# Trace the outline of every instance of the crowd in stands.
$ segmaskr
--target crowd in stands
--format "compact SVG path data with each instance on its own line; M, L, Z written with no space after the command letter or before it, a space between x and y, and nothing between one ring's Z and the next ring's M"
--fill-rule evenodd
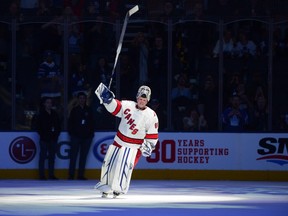
M153 99L150 104L160 116L160 130L185 131L217 131L221 128L225 131L269 131L269 98L269 67L268 63L269 55L273 54L275 73L274 82L285 84L287 80L287 74L282 76L288 54L288 23L284 8L288 9L288 2L279 0L272 1L266 0L148 0L131 1L127 0L15 0L11 1L3 0L1 4L0 13L3 21L0 25L0 62L9 62L11 54L7 45L11 39L5 23L15 19L19 23L30 23L16 26L16 59L17 64L16 71L16 92L19 112L16 116L19 122L24 122L23 110L37 110L38 101L43 96L55 97L57 112L63 112L63 94L66 77L68 87L69 111L74 105L76 95L83 90L88 96L97 118L96 129L103 130L114 128L114 122L107 116L99 114L105 112L95 98L94 91L101 81L108 86L111 76L111 71L114 61L114 54L118 40L115 36L115 24L118 20L122 21L128 9L137 3L140 7L140 12L135 14L135 19L142 20L130 40L126 40L119 61L119 84L114 79L112 87L120 85L118 94L123 98L134 98L139 85L146 84L151 87ZM288 126L288 90L281 91L281 87L274 83L276 91L282 93L281 98L274 97L273 103L283 105L275 108L273 115L273 129L278 130L286 130ZM269 48L269 25L252 19L258 18L266 21L272 17L276 20L286 19L286 24L277 26L273 29L273 53ZM249 19L226 24L223 33L223 41L219 39L219 20L239 20L244 17ZM167 21L173 22L171 52L168 50ZM167 124L169 99L171 100L171 111L172 129ZM172 66L171 77L168 77L168 63ZM63 49L68 49L67 63L64 57ZM222 58L224 67L218 69ZM65 67L68 68L68 74L65 78ZM5 107L1 98L1 109ZM4 89L10 87L3 83ZM6 79L1 71L1 78ZM167 62L170 54L171 62ZM153 22L147 20L158 20Z

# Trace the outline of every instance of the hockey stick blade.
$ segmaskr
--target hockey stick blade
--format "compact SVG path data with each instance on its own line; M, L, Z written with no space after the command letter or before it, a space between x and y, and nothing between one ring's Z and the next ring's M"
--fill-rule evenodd
M128 11L129 15L130 16L137 12L139 9L138 5L135 6Z
M131 15L132 15L138 11L139 9L138 5L136 5L127 12L125 17L121 33L117 48L116 53L116 54L113 67L109 84L108 88L110 89L112 82L115 70L118 60L119 55L121 51L122 47L123 40L125 33L128 21Z

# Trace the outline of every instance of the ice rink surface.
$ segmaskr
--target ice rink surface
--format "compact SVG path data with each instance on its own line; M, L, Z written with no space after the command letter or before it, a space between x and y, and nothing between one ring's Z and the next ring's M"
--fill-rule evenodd
M105 199L100 197L100 193L94 190L95 180L81 181L70 181L66 180L50 181L26 180L0 180L0 215L54 216L59 215L81 215L90 216L94 215L113 216L133 215L134 216L160 216L181 215L198 216L255 216L259 215L264 216L288 216L288 182L236 181L168 181L132 180L128 194L120 196L116 198L109 197Z

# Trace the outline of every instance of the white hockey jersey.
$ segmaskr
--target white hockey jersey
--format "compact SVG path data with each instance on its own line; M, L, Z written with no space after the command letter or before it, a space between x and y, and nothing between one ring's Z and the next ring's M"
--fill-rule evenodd
M158 140L158 119L157 115L151 108L147 107L143 110L137 108L137 103L133 101L128 100L124 100L120 101L114 98L110 104L104 104L107 110L115 116L120 117L121 119L118 129L117 133L115 136L114 141L119 145L138 149L144 141L144 139L155 146Z

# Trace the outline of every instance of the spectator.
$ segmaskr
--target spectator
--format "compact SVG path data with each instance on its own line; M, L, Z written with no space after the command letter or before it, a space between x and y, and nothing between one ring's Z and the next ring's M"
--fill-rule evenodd
M258 97L256 102L251 120L252 122L252 130L260 132L264 132L268 131L268 110L267 103L265 97L261 96L259 97Z
M41 28L43 31L43 33L47 32L49 35L48 39L52 40L50 44L50 46L54 48L54 50L60 53L62 53L63 50L59 48L63 48L62 42L63 40L64 33L64 29L62 25L60 24L66 23L64 22L69 23L68 27L68 34L70 38L68 42L68 44L70 43L70 51L72 51L73 51L73 49L71 50L71 44L74 49L76 46L76 50L79 42L80 27L78 22L79 20L77 16L75 15L73 10L70 6L65 6L61 15L57 15L55 18L48 22L42 25ZM54 37L53 40L49 37L51 36ZM48 37L45 34L44 35L44 37ZM46 42L50 42L49 40L45 41ZM53 48L48 48L51 49Z
M196 78L191 77L189 80L189 88L191 93L192 101L192 102L196 104L197 103L199 102L200 91L199 86L198 79Z
M20 0L20 9L21 13L25 16L23 17L30 16L34 16L36 13L37 8L38 4L38 0Z
M103 16L98 16L94 18L96 19L95 24L93 21L93 26L89 24L85 25L83 37L84 39L83 47L84 46L85 55L88 60L88 69L91 71L95 71L97 63L98 62L94 60L100 59L98 58L103 57L107 58L111 52L111 44L112 38L111 38L113 34L109 26L105 23L104 24L104 20Z
M273 54L277 57L281 57L283 54L283 45L284 45L283 43L282 32L281 28L277 27L279 28L274 29L273 36L273 52L274 50Z
M108 9L108 13L110 18L113 23L114 21L122 19L125 15L126 11L125 4L125 0L111 0L109 3Z
M149 53L149 74L148 74L152 89L161 89L161 91L154 92L155 98L159 98L161 105L162 103L165 108L166 94L161 93L163 92L167 92L167 50L163 40L163 36L158 35L153 38L153 45L150 52Z
M137 76L136 68L132 61L132 60L128 54L123 54L120 58L121 63L120 72L120 87L121 91L120 94L122 98L134 98L134 92L131 91L131 82L132 84L135 80L136 79L135 76Z
M269 53L268 54L269 42L269 34L268 30L265 28L260 28L256 33L256 40L257 54L260 57L265 59Z
M181 26L175 30L175 36L176 40L175 45L175 55L174 53L175 59L175 72L177 73L181 73L181 72L185 73L189 73L190 67L191 67L189 59L188 50L187 46L189 38L187 36L187 30Z
M244 58L255 57L256 53L256 46L254 42L248 38L247 34L242 32L242 33L239 34L239 39L236 43L235 52L237 57Z
M76 68L71 77L69 89L71 90L72 94L68 96L72 96L71 100L69 102L68 106L68 110L69 114L71 110L78 102L78 98L77 97L80 92L84 92L87 96L88 95L91 89L91 87L88 76L87 71L88 73L86 65L82 63L80 63Z
M79 155L78 177L76 178L79 180L86 180L85 173L86 162L92 140L94 136L94 121L92 109L86 104L87 100L87 96L83 91L78 94L78 105L72 109L68 119L68 132L70 136L70 145L71 143L70 155L69 174L68 179L73 180L75 176L75 169L78 156Z
M68 0L64 0L63 3L64 3L64 7L70 7L73 12L73 14L79 18L79 20L82 16L84 10L84 6L86 1L84 0L78 0L74 1Z
M249 96L251 97L251 100L255 100L252 102L255 102L256 97L261 96L265 96L263 97L267 98L267 92L268 86L267 73L263 71L254 70L250 72L250 75L248 80L247 78L246 87L247 91L249 92Z
M105 15L107 2L106 0L90 0L85 3L84 12L84 17L92 19L98 16L102 16Z
M183 97L186 99L191 100L192 98L190 90L188 87L187 76L184 74L183 74L176 76L177 78L177 85L173 88L172 88L171 92L171 96L172 100L176 100Z
M90 76L90 80L92 84L92 88L95 90L97 86L98 86L100 82L103 82L107 87L110 81L111 75L112 70L108 63L106 58L104 57L100 57L97 62L97 64L95 70L91 72Z
M240 73L236 71L229 76L229 73L228 76L227 81L224 88L224 101L228 101L231 95L232 95L236 92L237 94L237 89L239 84L244 82L242 77Z
M90 83L89 81L87 68L85 64L81 63L80 63L74 72L73 72L71 80L71 87L72 95L73 97L77 97L78 93L83 92L84 92L87 94L90 87Z
M139 75L135 77L139 77L138 80L134 80L135 84L134 82L135 90L140 84L140 86L148 83L148 64L149 52L150 46L148 41L146 38L145 34L142 32L138 32L134 39L133 40L130 47L129 48L129 54L132 61L134 63L135 67L138 67Z
M59 66L54 62L54 55L53 51L49 50L46 50L44 54L44 61L39 65L38 72L37 71L40 88L40 94L41 98L44 97L49 97L53 98L53 100L57 108L60 104L60 101L62 93L62 77L61 75Z
M111 74L112 70L108 63L107 59L103 57L100 57L98 61L98 65L96 67L96 73L99 77L96 80L100 81L97 84L101 82L108 85L110 81L111 77Z
M169 20L175 21L179 18L179 14L178 14L174 4L173 1L171 1L167 0L169 1L165 1L163 5L162 12L160 15L160 21L163 22L167 22Z
M183 118L183 127L184 131L205 131L207 128L207 122L204 116L204 115L198 113L198 111L194 108L192 108L188 113L188 115Z
M37 20L40 16L42 18L40 19L46 20L47 18L48 17L52 15L51 6L48 1L44 0L38 0L38 7L36 9Z
M198 1L199 2L195 2L192 7L191 12L192 13L188 12L187 14L187 18L190 19L199 20L204 19L204 8L203 3L202 3Z
M185 29L187 39L187 43L186 48L188 53L189 65L191 65L191 71L193 74L197 74L200 70L204 70L201 68L203 60L206 59L211 56L211 49L212 51L214 45L211 38L212 37L211 32L209 25L201 20L197 20L199 21L190 22L185 25L186 31ZM211 68L211 65L206 65L206 66Z
M9 6L8 10L5 11L5 15L9 17L10 18L16 19L19 22L23 21L23 15L21 14L19 2L17 1L11 1Z
M182 122L183 118L187 112L187 110L191 102L192 96L189 88L188 87L187 79L186 75L182 74L177 77L177 86L173 87L171 91L172 106L173 116L173 121L174 129L177 130L183 130L183 124Z
M277 128L277 130L283 132L287 133L288 129L288 112L284 113L281 113L279 117Z
M62 53L63 51L63 41L61 37L61 32L63 27L60 24L64 21L57 17L51 21L46 19L50 18L49 13L52 13L49 8L48 5L43 5L43 8L40 10L46 10L41 12L43 12L43 14L39 14L38 19L39 17L39 21L42 21L46 22L39 28L39 39L40 37L39 45L39 49L40 51L47 50L52 50L56 53L54 54ZM55 54L55 60L59 66L60 62L59 60L58 62Z
M38 116L36 118L36 130L40 137L39 145L40 144L39 167L39 180L46 180L45 171L45 161L48 155L48 178L52 180L57 180L54 174L55 156L57 149L57 143L61 130L61 126L60 119L56 111L52 110L53 102L52 98L46 97L42 99L42 102Z
M167 115L165 110L161 105L158 99L155 98L151 100L148 104L149 107L156 112L156 113L158 117L160 123L161 121L161 124L159 126L159 130L165 131L167 127Z
M54 25L56 24L54 23L64 23L62 22L66 21L70 23L71 23L75 22L79 20L77 16L75 14L73 10L70 6L65 6L63 10L62 8L62 14L60 16L58 15L52 20L50 22L46 23L43 25L42 26L43 29L49 26ZM59 30L59 33L63 33L60 31L62 31L61 26L56 25L55 27ZM70 32L73 27L73 25L71 25L69 31Z
M99 101L94 93L94 92L98 85L102 82L106 85L108 86L110 81L111 75L112 70L106 58L107 57L101 56L98 60L94 70L90 73L90 78L92 93L91 97L93 98L91 107L93 107L94 113L94 121L97 121L98 123L95 127L95 129L100 130L110 130L114 128L115 124L115 118L112 117L104 108L99 102ZM114 87L114 82L112 81L111 87ZM131 83L129 81L128 88ZM121 80L121 85L122 83L122 78ZM121 68L122 70L122 66L121 64Z
M226 57L232 57L232 56L234 49L234 42L231 31L230 30L226 30L223 37L223 56ZM213 50L213 57L218 57L220 52L220 40L218 40Z
M206 75L203 83L200 89L199 98L199 106L203 107L203 113L205 116L207 120L207 126L204 128L211 131L212 130L216 130L218 127L218 98L219 100L218 93L218 89L216 85L215 81L212 75L208 74L209 75Z
M259 97L263 97L266 98L266 94L264 89L264 85L263 87L260 83L260 85L257 85L256 87L254 99L254 102L257 102Z
M240 99L240 109L244 110L249 114L253 108L253 104L247 92L246 91L246 85L244 83L240 83L237 87L237 90L236 91Z
M246 111L241 109L240 108L240 99L238 95L236 94L234 94L231 98L231 105L229 106L223 111L222 116L223 130L226 132L241 132L245 131L248 124L248 115Z
M78 29L77 25L73 25L70 32L68 36L68 49L70 56L71 57L76 58L76 60L80 58L81 51L82 47L83 39L82 32L81 34L79 27Z

